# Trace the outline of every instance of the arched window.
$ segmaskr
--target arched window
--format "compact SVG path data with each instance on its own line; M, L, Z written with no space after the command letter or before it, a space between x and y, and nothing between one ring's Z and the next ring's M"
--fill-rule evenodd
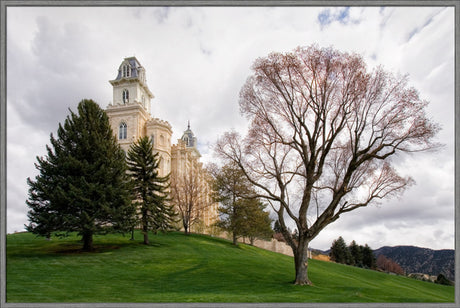
M155 143L155 139L153 133L150 137L151 137L152 146L153 145L155 145L154 141Z
M131 73L131 70L129 64L124 64L122 67L122 77L130 77Z
M120 140L125 139L127 139L127 124L123 122L122 122L119 127L119 138Z
M122 100L124 104L127 104L129 101L129 91L126 89L124 89L122 93Z

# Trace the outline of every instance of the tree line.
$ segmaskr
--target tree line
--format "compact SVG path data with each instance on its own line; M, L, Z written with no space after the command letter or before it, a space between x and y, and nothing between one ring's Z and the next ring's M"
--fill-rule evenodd
M49 237L53 234L66 237L70 232L77 232L82 238L84 251L93 251L93 235L114 232L132 232L137 225L141 225L145 244L149 244L148 231L168 231L176 221L176 215L167 193L169 176L160 177L158 173L158 154L154 154L152 141L145 137L136 141L126 153L120 148L110 126L108 116L93 100L82 100L78 106L78 113L70 112L63 125L59 124L56 139L52 133L50 137L51 146L46 146L47 156L37 158L36 168L40 173L33 179L28 178L29 196L26 202L30 209L28 213L29 223L26 227L27 231L43 236Z
M363 246L357 244L354 240L347 246L343 238L339 236L339 238L333 241L330 251L329 255L332 261L339 263L360 267L370 269L376 269L377 265L375 256L372 249L366 244Z
M354 240L347 246L342 236L333 241L329 254L331 260L338 263L370 269L379 270L405 276L405 272L399 264L383 255L380 255L376 258L372 249L366 244L363 246L357 244Z
M120 147L112 131L106 114L93 100L82 100L78 106L78 113L70 112L63 125L59 124L56 137L51 134L46 156L37 158L36 168L40 172L34 179L28 178L29 194L26 202L30 209L28 213L29 222L25 230L41 236L66 236L71 232L77 232L82 238L84 251L93 251L93 235L117 232L126 233L131 231L133 239L134 228L141 227L144 244L149 244L149 231L162 232L178 229L177 224L182 219L185 235L189 232L192 224L197 222L199 214L209 203L203 195L202 186L193 171L185 172L183 177L176 176L171 189L170 175L159 176L159 154L154 152L153 140L143 136L133 143L126 154ZM221 202L220 217L215 226L231 232L236 244L236 238L243 236L247 237L253 242L255 238L266 238L271 236L271 221L264 210L266 206L258 199L251 198L247 193L251 191L250 184L241 180L241 174L232 177L230 172L239 172L234 167L226 166L219 168L213 164L211 171L213 188L216 192L210 196L214 202ZM229 186L232 181L239 181L239 186Z

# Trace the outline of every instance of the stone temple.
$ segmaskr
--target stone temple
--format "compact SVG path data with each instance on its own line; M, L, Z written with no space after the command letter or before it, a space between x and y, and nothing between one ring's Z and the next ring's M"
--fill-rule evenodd
M217 203L212 202L209 180L209 176L200 160L201 155L197 147L197 139L191 129L189 123L181 138L177 140L177 144L172 144L171 140L173 131L170 122L151 116L151 101L154 97L147 84L145 69L135 57L129 57L124 59L118 69L115 79L109 81L113 88L113 100L108 106L106 110L112 128L122 149L127 152L130 146L141 137L147 136L153 140L154 152L158 153L160 161L159 170L160 177L170 174L171 183L177 186L188 184L187 178L193 178L195 185L199 190L199 194L195 197L197 205L192 216L194 220L191 231L206 233L210 232L211 226L218 220ZM173 188L170 192L174 195ZM180 212L178 207L176 212Z

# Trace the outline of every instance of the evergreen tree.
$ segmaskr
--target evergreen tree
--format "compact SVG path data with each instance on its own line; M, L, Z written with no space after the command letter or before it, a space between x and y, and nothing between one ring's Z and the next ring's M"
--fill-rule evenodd
M29 232L48 237L52 234L65 236L70 232L77 232L83 238L83 249L89 251L93 250L93 235L117 231L123 232L129 230L129 223L132 216L131 201L129 190L129 180L126 174L126 165L124 152L120 148L110 126L106 113L93 100L82 100L78 106L78 115L71 111L63 125L59 124L56 138L51 134L50 138L51 146L47 146L47 157L38 157L35 165L39 172L34 181L28 178L29 192L29 197L26 202L30 209L28 213L30 223L25 227Z
M265 207L258 198L254 198L255 193L251 183L247 180L241 170L234 164L229 163L220 168L214 165L209 168L213 177L213 189L215 193L215 200L221 204L218 210L220 214L220 219L217 225L224 230L232 233L233 239L233 244L237 245L237 239L243 236L247 236L251 239L258 238L266 238L272 235L271 227L271 222L267 213L263 211Z
M242 236L248 237L252 246L255 239L270 239L273 234L271 226L272 221L269 216L269 212L264 211L267 206L258 199L248 199L243 202L240 214L241 217L239 223L240 224L239 228Z
M360 267L363 267L363 259L362 248L364 247L359 245L353 240L350 244L348 248L350 253L351 258L350 259L350 263L348 264Z
M128 152L128 168L132 177L134 204L141 224L144 237L144 244L149 244L148 231L151 230L155 232L160 231L166 231L172 228L176 214L168 198L168 190L169 175L160 178L158 171L159 164L158 153L153 154L153 142L147 137L142 137L135 143L131 147Z
M273 231L276 233L281 233L281 229L282 230L280 225L279 220L276 220L273 227Z
M243 205L241 200L236 200L230 203L228 199L226 203L222 202L218 208L219 216L219 220L216 224L218 227L232 234L233 242L234 245L237 245L237 239L241 236L240 227L241 213Z
M332 245L331 248L330 254L331 260L337 263L348 264L350 263L350 253L343 238L340 236L338 239L334 240Z
M250 193L250 183L245 178L241 171L233 164L226 164L220 168L215 165L210 165L209 169L213 178L213 184L214 198L216 202L220 202L219 210L219 221L217 222L217 226L226 231L232 233L233 240L233 244L237 246L237 239L241 236L240 227L241 214L244 203L243 199Z
M373 250L366 244L362 249L363 266L367 268L373 269L376 268L376 259L374 255Z
M448 286L454 285L451 281L446 278L441 272L437 277L437 280L436 278L435 283L445 285L450 285Z

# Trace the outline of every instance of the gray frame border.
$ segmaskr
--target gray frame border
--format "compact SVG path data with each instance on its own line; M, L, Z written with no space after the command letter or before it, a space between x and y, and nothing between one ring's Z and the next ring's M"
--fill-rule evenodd
M84 0L47 0L0 0L0 307L24 308L57 307L80 308L92 307L99 308L112 307L116 308L135 307L164 307L168 308L183 307L249 307L253 308L264 307L341 307L345 308L358 307L396 307L417 308L422 307L445 308L457 307L460 302L460 245L460 240L457 235L460 228L459 211L460 201L460 181L457 177L460 173L460 151L460 126L456 124L460 122L460 85L459 81L460 73L458 62L460 58L460 35L458 29L460 25L460 5L459 1L413 0L327 0L323 1L315 0L257 0L253 1L235 0L173 0L169 1L141 0L98 0L94 1ZM402 304L384 303L257 303L144 303L140 304L132 303L6 303L6 214L7 210L6 205L6 164L7 160L6 139L7 104L6 99L6 73L7 61L6 44L7 22L7 8L19 6L119 6L256 6L449 6L454 7L455 21L455 78L455 191L455 284L455 303L442 304L438 303L407 303Z

